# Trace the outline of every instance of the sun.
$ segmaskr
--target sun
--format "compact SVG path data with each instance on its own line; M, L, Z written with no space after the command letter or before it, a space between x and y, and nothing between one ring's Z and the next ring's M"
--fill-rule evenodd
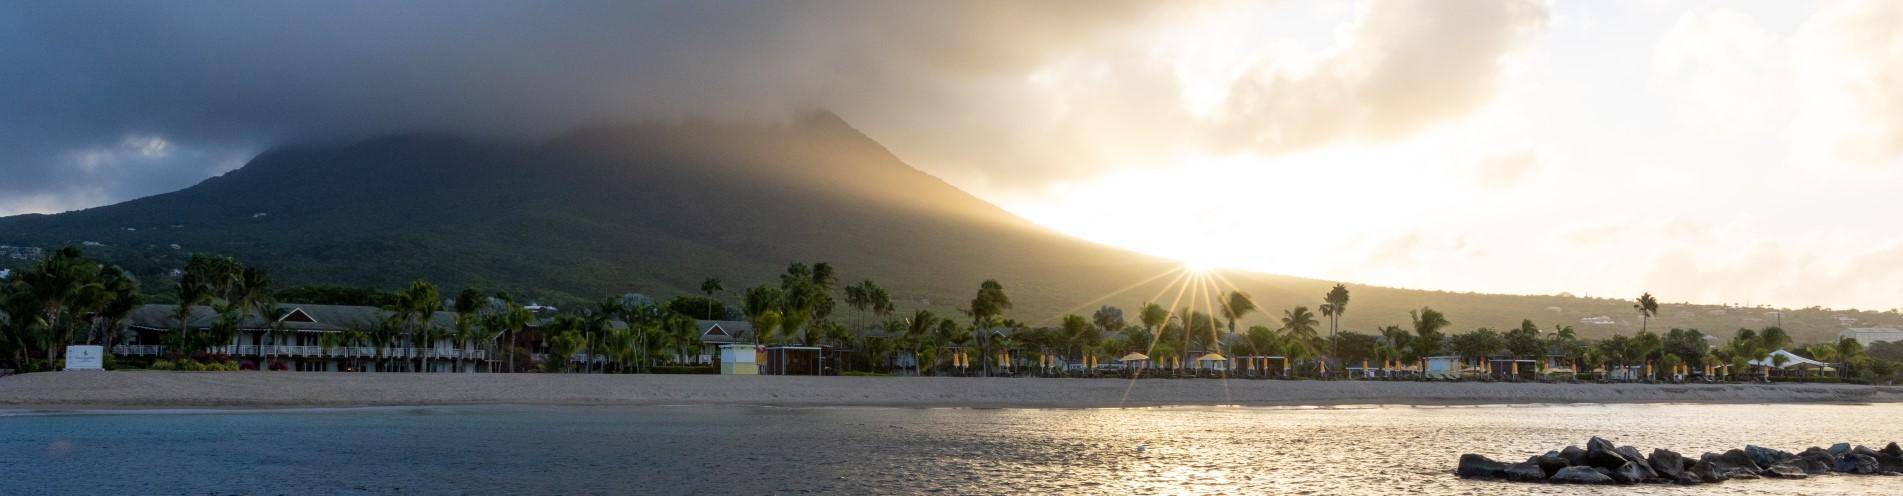
M1201 257L1186 257L1181 259L1184 270L1196 274L1205 274L1217 268L1216 264L1209 260Z

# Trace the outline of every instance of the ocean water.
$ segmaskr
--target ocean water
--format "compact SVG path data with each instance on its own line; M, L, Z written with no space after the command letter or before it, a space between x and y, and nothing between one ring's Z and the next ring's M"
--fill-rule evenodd
M1470 451L1512 461L1599 435L1643 449L1665 447L1692 456L1751 443L1790 450L1842 441L1875 445L1903 438L1903 405L1578 405L1427 407L1050 409L985 409L477 406L254 411L8 412L0 415L0 495L77 494L1429 494L1903 494L1903 477L1823 476L1801 481L1760 480L1691 487L1649 485L1593 488L1460 480L1451 475L1458 454Z

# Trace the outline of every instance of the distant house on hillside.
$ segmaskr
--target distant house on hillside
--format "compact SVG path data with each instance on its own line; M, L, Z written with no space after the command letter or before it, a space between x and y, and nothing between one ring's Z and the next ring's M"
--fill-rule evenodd
M1596 316L1594 317L1589 317L1580 319L1580 323L1587 325L1614 325L1618 323L1615 320L1606 316Z
M1891 327L1870 327L1868 328L1848 328L1840 332L1840 338L1849 338L1854 339L1865 347L1877 342L1903 342L1903 329Z

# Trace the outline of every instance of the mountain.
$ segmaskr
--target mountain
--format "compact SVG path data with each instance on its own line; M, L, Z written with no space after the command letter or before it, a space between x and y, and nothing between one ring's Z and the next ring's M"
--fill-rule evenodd
M831 262L846 283L870 278L888 289L902 310L923 307L947 313L968 300L982 279L998 278L1017 305L1008 316L1035 324L1053 323L1066 312L1087 314L1103 303L1131 309L1146 300L1174 301L1173 276L1154 278L1178 267L1175 263L1066 236L1030 223L910 166L833 114L813 111L787 123L656 123L583 129L543 143L512 143L426 135L393 136L338 146L284 146L265 151L241 168L182 190L81 211L0 218L0 245L50 247L73 244L131 270L157 295L169 291L171 273L195 252L229 255L266 268L278 285L331 284L395 288L422 277L452 292L464 287L511 291L547 302L570 303L633 291L660 296L695 292L706 276L724 279L729 302L746 286L773 282L789 262ZM1522 318L1574 325L1587 335L1638 327L1626 300L1449 293L1354 286L1344 329L1407 323L1406 310L1428 304L1449 313L1457 329L1516 326ZM1251 293L1266 310L1317 304L1331 282L1241 272L1208 277L1210 293L1233 284ZM1715 307L1670 307L1652 326L1690 325L1726 334L1758 317L1709 315ZM1788 315L1785 323L1801 338L1835 333L1834 314L1818 314L1813 324ZM1610 326L1583 326L1578 319L1604 315L1620 321ZM1242 323L1268 323L1266 311ZM1862 311L1866 323L1887 317Z

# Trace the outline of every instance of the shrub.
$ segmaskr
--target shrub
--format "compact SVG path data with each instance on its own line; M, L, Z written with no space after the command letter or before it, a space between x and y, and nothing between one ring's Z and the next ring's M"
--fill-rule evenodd
M162 359L157 359L151 364L150 368L153 370L177 370L177 364L170 360Z

